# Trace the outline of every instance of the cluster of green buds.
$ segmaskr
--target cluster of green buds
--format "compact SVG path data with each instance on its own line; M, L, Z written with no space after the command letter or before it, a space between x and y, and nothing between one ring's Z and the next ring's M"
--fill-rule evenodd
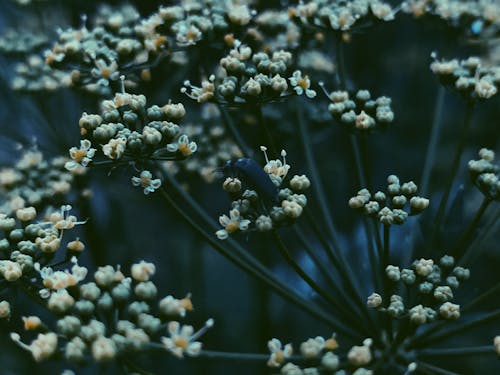
M39 150L33 149L29 149L22 153L18 161L11 167L6 167L0 168L0 210L6 214L13 214L17 209L29 206L33 206L39 209L48 205L53 205L60 204L67 201L67 196L71 189L76 175L84 173L84 168L77 168L70 172L65 169L64 166L68 159L64 157L46 158Z
M48 267L39 271L46 280L58 279L57 285L49 281L49 287L46 295L48 308L58 316L55 331L51 329L36 316L23 317L25 331L38 334L30 345L23 343L18 333L12 333L11 338L24 349L30 351L36 361L43 361L60 354L69 362L81 365L89 362L89 353L92 362L105 362L122 359L124 366L131 366L130 354L161 348L178 357L185 355L195 356L200 352L202 344L197 339L214 323L210 318L199 331L195 332L191 325L181 325L178 321L194 308L189 295L179 300L170 295L159 300L157 287L151 279L157 269L153 263L142 261L131 266L130 277L125 277L119 266L113 267L109 265L98 268L93 275L93 280L87 280L87 269L75 263L71 271L54 271ZM75 280L74 274L78 275L77 282L60 282L64 280Z
M231 42L233 47L229 54L220 60L220 66L225 74L218 79L213 75L202 82L201 87L193 86L190 81L185 81L184 87L180 90L191 98L200 102L215 101L219 103L265 103L289 96L293 94L300 95L304 94L310 98L316 97L316 92L311 89L311 81L298 70L291 72L293 57L292 53L283 50L274 52L270 54L263 52L254 53L251 47L242 44L237 39Z
M373 373L366 367L371 364L373 357L372 349L371 348L373 343L372 339L365 339L362 344L354 346L343 354L338 353L339 345L334 335L326 339L320 336L308 339L300 344L300 352L295 356L292 344L287 344L283 346L280 340L275 338L268 341L268 348L271 354L267 364L271 368L280 368L280 373L286 375L313 375L326 374L339 375L343 374L366 375ZM303 363L307 363L307 366L300 366L293 362Z
M200 176L205 182L212 183L217 180L217 176L213 171L223 165L225 161L239 158L243 156L241 150L227 133L225 127L221 125L220 111L216 105L212 103L204 103L201 109L202 114L200 120L196 122L185 124L182 129L188 137L196 139L198 150L193 156L182 163L177 163L169 161L165 162L167 170L172 174L183 173Z
M437 0L407 0L402 3L402 10L413 15L414 17L418 18L429 15L439 18L447 22L452 26L457 28L461 28L468 31L471 36L476 36L488 29L498 30L500 26L500 6L497 2L493 1L459 0L446 0L445 2Z
M356 196L349 199L349 207L359 210L364 214L378 219L381 224L388 226L395 224L400 225L404 223L409 215L415 215L419 214L428 207L429 203L428 199L417 196L418 186L412 181L401 184L399 178L394 175L390 175L387 179L387 189L386 193L378 191L372 195L367 188L359 191Z
M466 100L471 101L488 99L497 94L500 82L500 71L498 66L490 67L484 65L479 57L470 57L464 60L455 59L437 61L437 54L433 53L431 56L434 60L430 67L432 71L439 79L441 83L445 86L458 91Z
M83 17L83 25L78 29L71 28L58 31L58 39L51 48L45 52L45 61L50 67L60 70L71 72L71 82L76 86L81 86L88 91L102 95L110 95L113 91L109 84L119 82L120 75L126 74L128 78L127 84L133 85L134 81L141 79L148 79L150 75L149 68L153 63L166 49L166 38L157 34L154 30L138 30L140 18L139 13L130 5L124 5L111 10L107 7L102 7L97 15L92 28L88 29L86 25L86 17Z
M338 123L352 131L363 132L384 129L394 120L394 114L391 108L391 99L387 97L383 96L376 99L372 99L369 90L358 90L355 95L351 95L346 91L334 91L328 95L331 102L328 107L329 112Z
M493 164L495 156L494 151L482 147L478 153L480 158L479 160L470 160L468 165L471 178L474 184L485 196L487 198L491 200L500 200L500 182L498 174L500 169L499 165Z
M289 8L289 14L291 19L305 26L329 29L336 31L349 31L359 24L363 24L380 21L393 21L395 12L388 2L377 0L368 1L364 0L342 1L316 0L305 3L301 3L294 7Z
M385 277L389 280L391 290L398 290L398 283L415 290L418 297L416 301L408 296L406 302L403 296L396 294L391 295L389 301L384 301L381 295L374 293L369 296L367 302L368 307L376 309L387 314L394 319L408 318L413 325L420 325L434 321L438 319L455 320L460 317L460 305L451 302L454 296L453 291L459 287L460 283L468 279L471 271L460 266L454 266L455 261L452 256L444 255L436 265L432 259L420 259L413 262L411 267L405 270L391 264L386 267Z
M72 160L66 163L65 167L69 170L89 165L95 157L102 156L111 164L133 164L140 167L155 161L168 160L183 160L191 156L197 149L196 143L190 140L186 134L181 134L179 125L175 124L186 114L185 107L181 104L168 103L161 107L156 105L148 106L144 95L136 95L125 93L117 93L112 100L104 100L101 105L100 114L83 114L79 121L82 137L80 147L73 147L69 151ZM159 180L153 179L151 174L147 169L143 169L140 177L136 177L132 181L134 185L143 187L146 194L153 191L159 187ZM99 144L99 149L91 147Z
M30 287L33 279L38 279L37 267L48 265L61 250L62 245L66 242L66 259L79 254L86 248L78 238L69 242L63 240L63 232L67 231L84 222L79 221L74 215L70 215L71 206L67 205L58 210L50 210L40 219L35 207L27 207L16 210L14 217L0 212L0 229L2 233L0 241L0 282L4 280L8 284L18 284Z
M239 159L234 162L229 162L228 173L233 175L226 178L223 184L224 190L228 192L232 200L229 216L225 215L220 216L219 221L224 228L216 232L217 237L222 240L238 232L248 232L256 230L260 232L267 232L279 227L293 225L302 214L304 208L307 204L307 199L303 192L310 187L310 180L304 175L295 175L288 182L288 187L284 187L284 182L291 166L286 161L286 152L282 150L281 155L283 159L269 160L267 156L265 146L260 146L266 157L266 164L263 168L250 159Z

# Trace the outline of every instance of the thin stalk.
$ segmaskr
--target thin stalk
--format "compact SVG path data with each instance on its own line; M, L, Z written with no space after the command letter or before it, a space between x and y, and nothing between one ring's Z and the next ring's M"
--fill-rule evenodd
M334 307L339 308L338 302L333 298L311 278L293 258L289 250L285 244L276 230L272 230L273 238L278 247L279 252L287 263L315 292Z
M347 316L351 318L353 310L355 313L362 322L365 322L365 318L357 305L352 300L348 294L347 296L343 287L332 277L333 273L325 267L325 262L321 259L317 255L302 231L298 226L294 226L294 231L299 239L304 248L305 251L328 283L334 295L341 296L343 301L339 300L337 308ZM352 310L352 312L346 308L347 304Z
M374 217L371 220L373 228L374 228L375 235L375 239L378 251L379 258L382 262L383 256L383 244L382 239L380 234L378 218Z
M438 366L430 364L426 362L420 360L416 362L417 364L417 369L429 374L436 375L434 374L441 375L461 375L457 373L447 370L444 369Z
M376 251L373 245L373 241L372 241L374 233L370 223L363 219L363 225L368 246L368 253L374 284L378 288L380 285L381 281L376 270L376 265L378 262ZM359 189L368 188L367 183L366 169L363 164L360 147L360 139L352 134L349 136L355 160L356 168L358 177L359 185Z
M336 288L338 284L332 276L332 273L326 268L325 263L315 252L303 231L297 226L293 226L293 232L297 235L298 239L304 250L308 256L313 262L316 268L319 270L323 277L328 283L331 288Z
M253 157L253 152L244 139L234 123L230 115L226 106L218 104L219 109L222 115L223 121L227 129L235 141L238 146L245 157Z
M364 188L368 188L367 183L366 172L363 166L360 148L359 140L354 134L350 134L349 137L354 156L359 183L359 189Z
M346 78L345 69L344 48L344 44L342 40L342 34L339 32L335 34L336 44L336 51L335 55L337 66L337 74L341 91L346 89Z
M424 166L419 187L422 196L427 196L430 177L432 172L432 168L435 163L436 157L436 153L442 121L441 122L445 95L445 90L444 86L440 85L437 93L434 111L434 116L431 128L431 132L426 154Z
M262 104L258 104L256 107L257 116L258 122L258 126L262 126L266 135L267 141L270 147L271 151L274 155L279 155L279 151L277 147L276 146L274 139L270 130L266 123L263 113L263 111Z
M488 314L478 319L472 320L458 326L453 327L446 330L441 329L436 333L439 327L435 329L427 331L420 335L415 336L415 338L408 343L408 346L415 347L422 346L426 346L430 343L440 340L446 339L446 338L455 334L460 333L469 329L488 322L493 321L500 318L500 309Z
M498 207L493 213L491 220L484 224L482 228L471 245L464 252L458 265L471 264L480 254L483 249L484 249L483 244L488 240L491 235L496 235L500 224L499 220L500 216L500 207Z
M458 146L451 166L451 170L447 185L439 205L435 220L435 239L439 240L449 198L453 185L454 181L459 169L461 157L465 147L472 121L474 106L474 102L468 101L466 107L464 120Z
M475 215L473 219L470 223L467 228L457 242L456 246L451 253L457 261L460 260L475 231L478 225L486 210L489 206L492 200L487 197L486 196L483 200L481 205Z
M496 292L500 291L500 282L497 283L497 284L477 297L472 301L467 304L463 307L461 307L461 313L463 313L478 305L484 301L484 300L489 298L490 296L495 294Z
M492 355L496 354L492 345L488 345L484 346L471 347L457 348L450 348L428 349L419 350L418 355L420 357L448 356L480 355L484 355L485 354Z
M382 273L385 273L385 269L389 263L390 251L390 225L384 225L383 228L383 253L381 265L382 267Z
M232 360L246 362L260 362L265 363L269 359L269 355L265 354L251 353L243 353L229 352L215 351L203 350L194 357L194 359L200 358L204 359L217 360Z
M320 176L311 146L310 137L307 127L305 123L302 108L298 104L298 117L300 136L303 143L307 165L311 174L312 186L319 203L319 207L327 227L333 249L329 245L327 253L331 259L335 258L339 265L338 270L343 273L346 278L348 286L349 286L361 305L364 306L364 301L359 293L360 289L359 285L353 277L354 274L351 267L346 263L339 245L338 236L335 229L329 208L331 207L328 203L322 185Z

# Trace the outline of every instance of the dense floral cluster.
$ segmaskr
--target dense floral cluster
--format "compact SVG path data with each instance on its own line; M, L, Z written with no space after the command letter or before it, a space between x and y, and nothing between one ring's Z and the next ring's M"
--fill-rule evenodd
M495 200L500 200L500 182L498 174L500 169L498 165L493 164L495 156L494 151L484 148L479 151L480 160L471 160L468 164L470 174L474 184L488 199Z
M261 146L266 158L266 165L262 168L251 159L239 159L226 165L226 174L231 175L227 177L223 184L223 188L229 193L232 199L230 214L220 216L219 221L224 228L216 232L217 238L224 240L230 235L239 232L247 232L255 230L262 232L270 231L279 227L293 224L301 215L307 203L307 198L303 193L310 185L309 179L304 175L295 175L288 183L289 187L284 187L283 184L290 168L286 161L286 153L283 149L281 153L283 160L269 160L266 153L266 148Z
M65 169L64 166L68 159L64 157L58 157L46 159L42 153L35 149L24 151L19 160L11 167L6 167L0 168L0 210L4 213L10 215L18 209L28 206L33 206L39 209L49 204L56 204L67 200L66 196L70 191L76 175L84 173L83 168L77 168L70 172Z
M333 102L329 104L328 109L331 114L338 123L350 130L363 132L376 130L386 128L394 119L394 114L391 108L391 99L387 97L383 96L376 99L372 99L369 90L359 90L352 98L347 91L333 91L328 98Z
M464 60L455 59L438 61L435 54L433 56L434 60L430 66L433 73L437 75L441 83L447 87L458 91L462 96L468 100L481 100L490 98L497 94L500 81L500 67L496 66L492 67L483 66L481 59L477 57L470 57Z
M284 347L279 339L274 338L268 342L268 348L271 353L270 357L267 363L270 368L281 368L280 373L286 375L313 375L326 374L339 375L343 374L364 375L370 375L374 372L365 368L371 364L373 356L371 347L373 343L372 339L365 339L362 345L358 346L354 346L344 355L336 354L339 345L334 335L327 339L320 336L316 336L305 341L300 344L300 355L294 355L292 344L286 344ZM308 366L300 366L292 362L297 360L303 362L307 362Z
M184 160L193 154L197 149L196 143L190 140L186 134L181 134L179 125L172 121L179 121L186 113L183 104L175 104L170 102L161 107L155 105L147 107L146 96L123 93L119 93L111 100L102 101L100 114L83 114L79 122L81 133L84 138L80 143L80 147L72 147L69 152L71 160L65 164L66 169L71 170L87 166L99 155L104 156L109 163L120 164L127 164L132 163L138 167L143 168L152 161L165 160ZM145 174L141 174L140 181L133 180L134 185L145 187L144 193L153 191L160 186L155 180L151 180L150 171L144 170ZM91 146L99 145L99 151Z
M201 344L197 339L214 323L210 318L203 328L195 333L192 326L179 324L178 320L194 307L189 295L179 300L169 295L159 300L157 286L150 280L156 270L155 264L142 261L131 266L131 277L125 277L120 267L104 266L97 269L92 279L85 282L88 270L75 262L72 270L55 271L48 267L40 270L45 285L49 285L46 295L48 308L59 316L55 331L48 328L37 315L23 318L26 331L40 332L29 346L21 342L19 334L13 333L10 337L29 352L38 363L61 353L67 361L79 364L87 363L89 355L94 362L107 362L121 357L126 367L130 363L127 358L130 354L150 350L153 343L180 358L185 354L195 356L201 351Z
M401 289L396 286L400 283L406 287L408 291L407 295L393 294L385 302L380 294L374 293L369 296L367 302L368 307L374 308L396 319L408 318L413 325L420 325L431 322L437 319L455 320L460 317L460 306L451 302L454 296L453 291L459 287L460 283L468 279L470 275L469 270L460 266L454 266L455 261L452 256L444 255L436 265L432 259L420 259L413 262L411 268L401 270L398 266L388 265L385 270L385 276L390 283L390 287L387 295ZM412 289L416 292L410 297Z
M305 77L299 69L291 73L293 58L292 53L282 50L269 54L265 52L255 52L249 47L236 40L232 42L234 46L227 56L220 60L220 66L224 74L216 80L214 75L210 76L208 80L204 80L201 87L193 86L189 81L185 82L182 92L201 103L209 101L216 101L220 103L236 103L253 102L262 103L272 101L290 95L294 91L296 95L304 94L310 98L316 97L316 92L310 88L311 83L307 75Z
M0 281L4 280L10 283L18 283L29 288L33 277L38 278L36 269L41 266L47 266L63 246L63 233L82 223L74 215L70 215L71 206L65 205L59 210L48 210L40 221L35 220L39 217L36 209L32 206L17 209L14 216L0 213L0 228L3 233L0 243ZM71 254L79 254L86 248L82 242L77 239L67 243L66 257Z
M326 0L314 0L305 3L301 3L295 7L291 7L289 10L290 17L303 25L331 29L337 31L348 31L361 24L378 21L390 21L394 19L394 11L388 2L377 0L330 1Z
M12 89L23 92L35 93L42 91L54 91L58 89L70 86L71 82L70 74L62 71L51 69L39 55L30 55L22 62L16 64L14 68L14 76L11 82Z
M419 214L428 207L429 203L428 199L417 196L418 186L412 181L401 184L398 177L394 175L390 175L387 179L387 194L380 191L372 194L367 189L363 189L358 192L356 196L350 198L349 205L351 208L361 210L363 214L376 218L384 225L388 226L394 224L403 224L409 215L415 215ZM409 209L405 209L409 204Z
M59 36L58 40L51 49L45 52L45 61L50 67L71 72L71 78L73 85L84 86L86 90L107 96L113 92L109 82L118 82L121 74L127 74L127 83L131 84L130 80L150 77L147 66L165 50L166 39L154 33L154 30L144 30L138 25L139 19L139 14L131 5L125 5L117 8L102 7L95 20L93 28L87 29L85 16L83 21L84 25L77 29L71 28L64 30L59 30ZM133 75L139 72L139 76Z

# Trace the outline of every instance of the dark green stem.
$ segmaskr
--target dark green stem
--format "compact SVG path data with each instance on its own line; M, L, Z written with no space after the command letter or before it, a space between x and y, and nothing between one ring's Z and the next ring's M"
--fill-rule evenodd
M446 339L448 337L456 334L461 333L469 329L491 321L494 321L500 318L500 310L496 310L491 313L484 315L480 318L475 319L464 323L460 325L444 330L443 331L442 327L447 327L444 325L433 329L429 329L421 335L414 336L416 337L408 343L408 346L414 348L412 347L426 346L433 342Z
M436 153L442 121L441 122L445 94L445 90L444 86L440 85L437 93L434 111L434 116L431 128L431 132L426 154L425 162L419 188L422 196L427 196L430 178L432 171L432 167L436 162Z
M218 104L219 109L222 115L223 121L226 127L229 132L245 157L253 157L253 152L246 142L243 138L241 134L238 130L231 117L226 106Z
M424 357L447 356L453 356L476 355L482 355L486 354L491 355L496 355L492 344L485 346L470 347L458 348L450 348L428 349L419 350L418 355L420 357Z
M456 246L451 253L455 257L456 261L459 261L463 255L468 245L471 240L478 225L486 210L489 206L492 201L487 197L485 197L481 205L475 215L473 219L470 223L467 228L457 242Z
M417 369L427 374L436 375L460 375L458 373L446 370L438 366L430 364L426 362L421 361L417 361Z
M446 187L438 208L435 220L435 241L436 239L438 244L440 240L442 226L445 216L449 198L453 185L454 181L459 169L461 157L466 145L467 140L470 127L471 127L474 107L474 103L470 101L467 103L464 118L464 122L461 133L458 146L454 156L452 164L450 169L450 173Z

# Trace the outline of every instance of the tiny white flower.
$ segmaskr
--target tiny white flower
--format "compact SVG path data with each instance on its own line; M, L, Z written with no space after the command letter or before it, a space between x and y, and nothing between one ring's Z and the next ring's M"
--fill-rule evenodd
M306 96L309 98L313 98L316 96L316 92L314 90L310 89L310 84L311 84L310 80L308 76L302 77L302 73L299 69L293 73L292 77L288 78L297 95L301 95L305 92Z

